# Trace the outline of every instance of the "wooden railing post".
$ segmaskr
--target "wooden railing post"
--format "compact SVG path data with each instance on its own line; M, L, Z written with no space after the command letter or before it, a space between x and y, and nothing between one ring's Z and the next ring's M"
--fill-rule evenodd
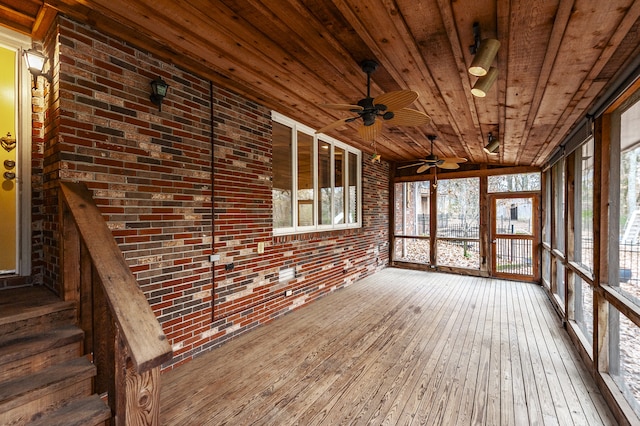
M163 331L109 229L86 186L78 183L60 182L60 201L62 233L61 265L64 283L63 291L66 300L77 300L80 304L79 325L83 328L89 341L84 343L86 353L93 353L92 359L98 370L95 382L96 392L108 393L109 401L117 425L135 426L140 425L159 425L160 373L161 364L172 357L171 347Z
M144 426L159 425L160 402L160 367L153 368L144 372L136 372L129 356L127 348L118 331L116 333L116 393L116 424L131 426Z
M61 293L64 300L79 302L80 296L80 249L81 241L80 236L72 216L67 207L61 202L61 242L62 248L60 251L62 274L62 284Z

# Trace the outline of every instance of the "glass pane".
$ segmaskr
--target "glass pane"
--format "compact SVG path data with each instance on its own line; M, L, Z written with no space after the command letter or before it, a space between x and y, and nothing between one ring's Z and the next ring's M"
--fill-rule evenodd
M556 293L559 297L562 302L566 301L565 300L565 281L564 276L565 268L561 261L557 257L554 261L556 262Z
M334 147L334 165L335 179L334 190L334 217L333 224L340 224L345 223L346 194L345 187L346 170L345 151L343 148Z
M553 166L553 201L554 207L553 211L555 223L554 236L554 242L553 247L564 254L565 250L564 237L564 158Z
M348 223L358 223L358 196L357 192L358 172L358 156L353 153L349 153L348 157L349 177L349 191L348 198L349 202L348 211Z
M543 239L543 243L544 242L551 245L551 233L552 201L552 185L551 172L548 170L545 174L544 209Z
M624 315L611 306L610 309L610 322L609 326L610 334L610 341L609 372L636 414L640 415L640 366L640 350L638 350L638 342L640 342L640 329Z
M638 125L640 121L640 103L636 103L621 115L621 140L619 172L619 191L616 184L613 190L619 192L619 250L612 250L613 254L618 254L618 259L612 258L609 264L612 274L610 278L611 284L619 289L626 296L640 306L640 183L639 179L640 165L640 129Z
M438 209L437 226L437 236L445 238L479 238L479 178L466 178L462 179L439 180L437 188L437 205Z
M497 192L509 192L532 191L540 191L541 187L541 177L540 173L521 173L523 174L518 174L494 176L488 176L488 192L492 193Z
M332 224L331 202L332 202L331 169L331 144L322 141L318 141L318 201L319 199L318 208L318 222L322 225L328 225Z
M396 184L395 223L395 229L396 235L421 236L429 236L430 222L430 181L414 182L400 183Z
M480 269L479 241L459 240L448 240L446 241L438 240L437 245L437 264L441 266L447 266L470 269Z
M542 276L544 280L545 285L548 289L548 287L551 282L551 256L548 250L543 249L542 254Z
M293 217L292 213L293 209L292 200L293 189L292 170L292 129L274 121L273 126L273 185L272 189L273 209L273 224L274 228L285 228L293 226Z
M576 197L575 204L575 216L574 218L576 231L574 241L574 260L584 266L591 271L593 270L593 213L594 153L594 141L591 139L576 152L575 175L575 193Z
M430 243L429 239L407 238L395 238L394 256L394 260L401 261L425 264L430 264Z
M310 226L314 225L313 210L313 205L314 193L313 186L314 172L313 149L313 136L304 133L298 132L298 141L297 145L298 149L297 155L298 167L297 195L298 199L298 226Z
M581 330L589 342L593 341L593 288L579 276L577 274L573 274L574 280L575 303L574 307L575 315L575 320ZM587 349L591 351L591 346Z
M496 199L496 233L506 235L524 235L533 236L533 198L516 198L502 199Z
M394 213L394 235L405 235L405 225L406 221L405 216L406 195L407 187L408 183L396 183L394 193L395 193L394 208L395 212Z

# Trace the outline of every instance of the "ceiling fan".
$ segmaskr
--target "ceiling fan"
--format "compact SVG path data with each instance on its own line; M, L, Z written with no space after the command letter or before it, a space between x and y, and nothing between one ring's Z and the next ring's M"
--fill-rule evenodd
M429 135L426 137L430 140L431 146L431 153L425 159L420 159L418 163L411 164L398 167L398 169L408 168L418 166L416 173L422 173L429 169L429 168L436 167L444 169L459 169L459 163L463 163L467 161L467 159L459 157L450 157L440 158L433 153L433 146L434 142L437 137L434 135Z
M316 133L323 133L345 124L361 119L363 124L358 128L359 136L366 141L373 141L379 134L382 128L382 120L393 126L418 126L430 123L430 117L424 113L413 109L405 108L418 98L418 93L410 90L404 90L385 93L374 98L370 97L371 75L378 67L378 63L373 60L364 60L361 65L363 70L367 75L367 91L366 98L361 99L355 104L326 104L321 107L352 112L355 116L338 120L316 131Z

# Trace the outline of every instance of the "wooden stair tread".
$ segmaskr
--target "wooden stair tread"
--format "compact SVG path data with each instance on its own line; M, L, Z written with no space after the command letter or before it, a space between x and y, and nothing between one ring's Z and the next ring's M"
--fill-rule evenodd
M0 318L15 315L27 309L57 303L61 301L59 297L43 286L34 286L30 287L25 287L0 290Z
M26 358L32 355L43 352L50 349L68 344L82 341L84 332L76 326L70 325L23 337L21 337L5 342L0 348L0 367L6 363L20 359Z
M27 320L56 312L75 308L75 303L70 301L63 301L57 300L57 301L44 304L36 304L28 306L24 306L21 310L13 309L4 309L4 307L0 307L0 326L6 325L14 322Z
M98 395L95 394L88 397L76 400L58 409L39 418L28 424L32 426L72 426L95 425L100 424L111 418L111 414L110 409Z
M95 367L86 357L80 357L69 361L49 367L39 372L28 376L10 380L0 384L0 412L6 411L36 398L42 395L87 379L94 377L96 373Z

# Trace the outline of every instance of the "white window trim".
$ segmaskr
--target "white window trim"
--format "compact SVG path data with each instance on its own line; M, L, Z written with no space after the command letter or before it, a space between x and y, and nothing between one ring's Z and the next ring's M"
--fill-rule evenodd
M362 155L361 151L345 143L324 134L316 134L315 130L275 111L271 111L271 117L273 121L292 128L292 184L294 189L292 193L292 221L295 226L283 228L273 228L273 235L287 235L301 233L319 232L358 228L362 228L362 190L361 186L362 166ZM344 224L319 225L318 208L319 199L318 192L318 141L330 143L330 163L334 168L335 154L335 147L345 150L345 158L348 164L349 153L355 154L357 164L356 191L357 195L356 206L357 221L353 223L348 223L348 217L344 217ZM297 142L298 132L307 134L313 137L314 184L313 215L314 226L297 226L298 220L297 198L298 194L298 185ZM347 214L350 201L349 196L349 167L345 167L344 186ZM331 217L335 217L334 210L334 196L331 200ZM335 186L335 169L331 176L331 184L333 190Z

